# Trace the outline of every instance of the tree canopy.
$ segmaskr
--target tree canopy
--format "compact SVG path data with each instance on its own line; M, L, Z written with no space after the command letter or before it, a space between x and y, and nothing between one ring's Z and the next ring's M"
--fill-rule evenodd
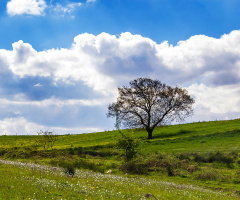
M178 120L182 121L185 118L193 114L192 106L194 102L193 98L190 97L187 90L179 87L172 87L160 82L159 80L153 80L149 78L140 78L130 81L130 86L126 86L118 87L118 95L117 102L112 103L108 106L108 110L107 117L116 117L116 125L118 128L122 125L128 128L145 128L148 133L148 139L152 139L152 133L155 127L168 123L174 120Z

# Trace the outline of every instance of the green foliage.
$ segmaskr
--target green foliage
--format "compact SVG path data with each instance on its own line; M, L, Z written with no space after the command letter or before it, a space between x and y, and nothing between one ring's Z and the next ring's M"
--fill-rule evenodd
M35 154L36 154L36 150L35 152L32 148L24 147L14 147L16 148L7 149L9 150L5 151L4 155L4 159L5 158L9 159L22 158L26 159L29 158Z
M161 172L165 173L169 176L174 176L176 171L182 169L180 168L184 168L187 169L188 165L187 166L185 162L180 162L175 156L166 154L154 154L146 157L140 156L133 160L129 162L127 162L121 165L119 169L124 172L126 173L135 174L148 174L151 172Z
M121 135L122 136L118 138L117 144L116 146L124 151L125 161L129 161L133 159L136 156L137 152L137 148L139 145L138 139L134 138L133 134L129 134L125 133L125 135L123 132L119 131Z
M37 150L36 148L32 147L17 147L13 148L5 149L0 149L0 156L5 159L32 159L30 160L49 158L57 157L63 155L64 153L58 150L50 151Z
M220 174L218 171L214 170L208 170L206 171L200 171L195 173L194 176L194 177L196 180L207 181L211 180L212 181L216 180L220 181L224 181L225 179L224 175Z
M119 168L119 169L125 173L129 174L133 174L142 175L142 174L147 175L148 173L147 163L142 160L138 159L136 160L132 160L128 162L122 164Z
M140 174L148 175L152 173L164 174L170 177L180 177L185 178L187 177L193 180L204 181L211 181L231 183L237 184L239 175L240 166L239 168L238 163L238 155L231 158L232 154L228 154L217 152L209 152L208 154L202 153L190 153L184 154L182 153L174 155L175 154L160 154L158 153L146 156L139 156L133 160L122 164L119 169L125 173L141 175ZM214 163L205 164L207 160L203 159L195 160L197 154L201 158L205 158L206 154L208 159L215 159ZM228 168L229 162L224 163L224 161L230 156L232 167L229 169L225 168L221 165L225 163ZM232 177L236 177L233 181ZM231 174L234 173L235 175Z

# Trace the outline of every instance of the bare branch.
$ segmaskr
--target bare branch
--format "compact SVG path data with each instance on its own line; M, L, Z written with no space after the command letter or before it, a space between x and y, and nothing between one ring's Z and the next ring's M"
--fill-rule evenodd
M175 120L182 120L186 117L190 116L193 112L192 107L194 100L188 94L187 90L179 87L178 86L174 88L166 85L157 80L153 80L148 78L140 78L130 81L130 86L124 86L118 88L119 95L116 102L109 105L108 110L107 117L116 117L116 124L118 127L122 124L126 127L142 128L146 128L148 132L148 138L152 138L151 134L154 128L159 125L163 123Z

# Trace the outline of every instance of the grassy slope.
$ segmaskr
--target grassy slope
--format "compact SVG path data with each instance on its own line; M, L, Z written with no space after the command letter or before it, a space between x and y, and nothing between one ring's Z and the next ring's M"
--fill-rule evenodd
M154 139L147 143L149 144L144 146L144 151L153 152L153 151L176 152L190 152L188 151L198 152L213 151L217 150L225 152L236 151L240 151L240 120L239 120L224 121L206 122L187 124L158 128L155 132L155 139Z
M161 152L166 152L170 153L177 152L204 152L217 150L227 152L235 151L240 152L240 119L225 121L202 122L178 125L173 125L161 127L157 127L154 131L152 140L143 140L140 147L141 151L146 153ZM76 147L93 148L95 149L101 146L112 146L120 135L117 131L105 131L107 132L73 135L60 135L54 147L56 149L63 149ZM12 147L31 146L35 145L36 136L0 136L0 147L7 148ZM126 132L134 132L135 137L146 138L147 134L145 130L137 129L139 130L123 130Z
M124 130L124 132L133 132L136 137L141 139L141 144L139 148L142 154L152 154L156 152L172 153L195 152L213 152L217 150L226 153L233 152L240 153L240 119L236 119L238 120L203 122L179 125L174 125L156 128L153 134L153 140L146 140L147 135L146 131L140 129L134 130ZM63 150L69 148L76 148L80 147L92 151L102 151L111 149L116 142L116 138L121 135L117 131L107 131L107 132L73 135L60 135L53 149ZM169 177L162 174L152 174L150 177L156 176L157 179L171 181L183 184L187 183L215 189L221 187L221 190L233 191L237 190L240 191L240 184L236 184L231 180L231 176L238 181L237 175L239 170L238 165L233 169L224 166L219 168L220 164L216 169L214 162L213 164L205 164L200 166L200 171L194 172L196 177L200 172L205 173L209 170L214 170L213 175L221 175L226 172L228 180L223 182L218 180L199 181L199 180L192 178L194 177L187 172L187 179L180 176ZM32 147L36 146L36 138L39 136L0 136L0 148L27 147ZM91 162L95 162L103 163L103 168L108 165L110 166L112 162L121 163L118 156L101 157L87 156L86 159ZM79 159L76 154L71 159ZM41 149L38 146L34 148ZM189 163L194 165L197 163ZM51 158L53 161L55 158Z

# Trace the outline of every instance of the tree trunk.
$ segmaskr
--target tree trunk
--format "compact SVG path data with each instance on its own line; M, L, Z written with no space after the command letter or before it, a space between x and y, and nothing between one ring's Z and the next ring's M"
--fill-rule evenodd
M153 138L152 135L153 129L149 128L146 129L148 133L148 139L152 139Z

